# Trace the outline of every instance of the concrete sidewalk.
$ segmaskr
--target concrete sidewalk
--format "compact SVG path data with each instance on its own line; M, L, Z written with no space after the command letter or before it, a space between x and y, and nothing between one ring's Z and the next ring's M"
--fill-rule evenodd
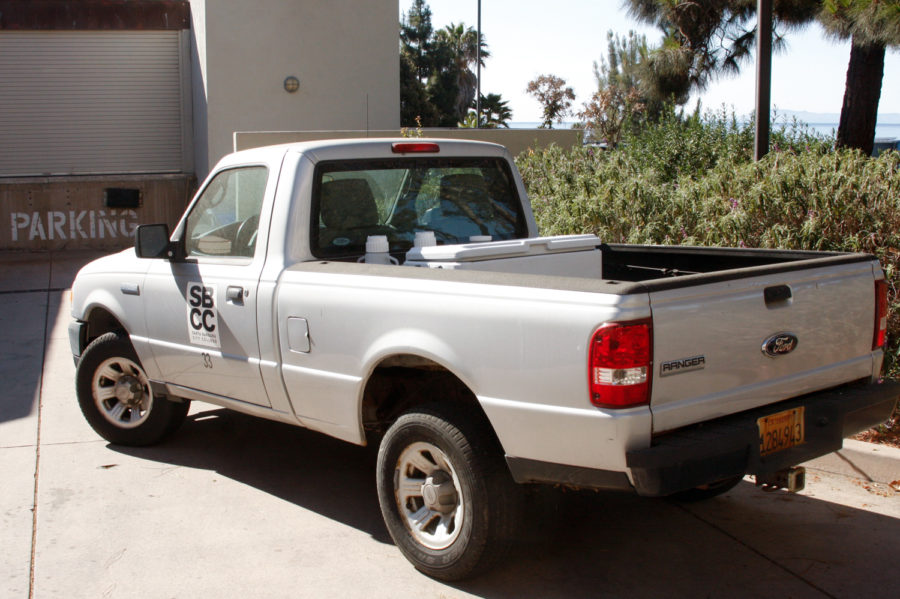
M392 545L379 515L374 482L374 450L345 444L311 432L195 403L185 427L169 442L153 448L122 448L105 443L87 426L76 404L66 328L69 321L66 289L80 266L96 254L70 252L55 254L0 254L0 495L0 598L185 597L664 597L877 597L895 595L900 582L896 561L900 537L900 499L889 483L900 480L900 450L848 440L843 450L810 463L807 489L799 494L765 493L746 481L724 496L704 503L686 505L619 494L549 492L533 499L519 543L504 566L480 579L450 586L416 573Z

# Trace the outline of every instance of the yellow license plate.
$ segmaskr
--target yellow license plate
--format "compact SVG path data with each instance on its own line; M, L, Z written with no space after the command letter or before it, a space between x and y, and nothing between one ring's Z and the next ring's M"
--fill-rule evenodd
M799 407L767 416L758 419L760 456L765 456L802 444L804 440L805 429L804 424L804 407Z

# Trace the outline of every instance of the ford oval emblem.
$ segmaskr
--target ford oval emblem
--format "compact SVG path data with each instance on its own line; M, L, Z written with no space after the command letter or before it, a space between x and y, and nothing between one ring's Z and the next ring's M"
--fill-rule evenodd
M761 348L763 353L770 357L775 357L787 354L793 351L798 346L798 339L796 335L786 332L782 332L771 336L764 341Z

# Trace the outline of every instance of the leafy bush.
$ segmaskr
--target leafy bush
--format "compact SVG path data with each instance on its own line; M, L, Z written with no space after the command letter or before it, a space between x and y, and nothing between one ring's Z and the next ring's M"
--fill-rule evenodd
M594 232L606 242L774 248L866 252L879 257L889 283L891 311L889 322L886 374L900 377L900 300L900 153L888 152L875 159L854 151L833 151L832 140L812 134L795 124L772 134L772 152L761 162L752 161L753 129L722 114L684 118L669 114L659 125L627 139L625 147L608 152L586 146L567 151L554 147L520 155L516 161L525 181L542 235Z

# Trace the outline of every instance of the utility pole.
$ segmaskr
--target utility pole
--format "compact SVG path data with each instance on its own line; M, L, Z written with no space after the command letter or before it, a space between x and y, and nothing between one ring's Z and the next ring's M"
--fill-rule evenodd
M759 160L769 152L770 125L771 87L772 28L772 0L757 0L757 13L758 17L757 32L757 71L756 94L756 121L754 159Z
M481 0L477 0L477 48L476 52L477 76L476 103L476 127L480 129L481 123L481 40Z

